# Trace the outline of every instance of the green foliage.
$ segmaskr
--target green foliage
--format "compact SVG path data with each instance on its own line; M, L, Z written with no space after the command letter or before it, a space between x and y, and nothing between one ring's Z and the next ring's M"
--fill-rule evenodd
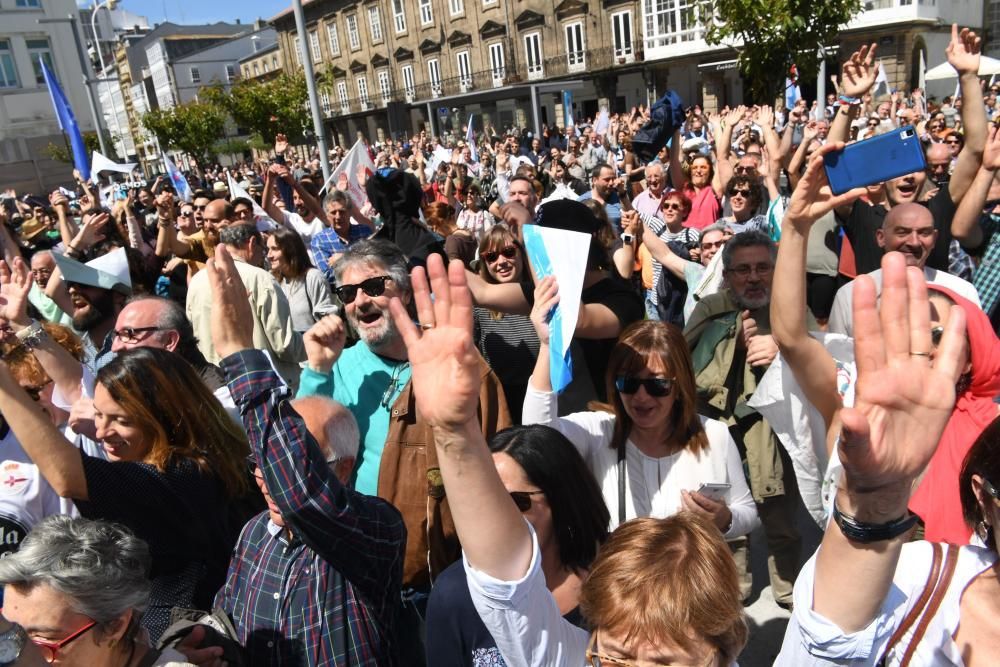
M740 72L749 83L754 99L771 101L782 93L785 79L791 65L795 64L802 80L814 79L818 72L821 59L818 48L832 42L841 28L862 10L862 0L697 0L697 11L700 23L706 27L705 41L712 45L725 44L732 46L738 51Z
M61 145L51 142L42 150L50 159L68 164L72 164L74 161L71 149L65 143ZM101 152L100 143L97 133L93 132L84 132L82 136L85 144L88 156L95 151ZM114 151L114 145L109 134L105 132L105 141L109 151ZM113 160L118 159L117 153L113 152L105 157Z
M292 75L284 74L266 81L243 80L234 84L228 92L220 86L203 89L200 94L201 98L225 110L232 118L238 127L269 145L277 133L285 133L291 143L302 140L304 130L310 126L312 120L307 107L308 95L304 74L298 73Z
M142 117L142 123L147 130L157 137L162 147L176 149L203 160L211 154L214 145L224 133L226 120L225 113L216 105L209 102L191 102L168 109L155 109L148 112Z
M218 141L213 148L213 153L218 154L233 155L237 155L241 156L250 149L249 141L245 139L232 138Z

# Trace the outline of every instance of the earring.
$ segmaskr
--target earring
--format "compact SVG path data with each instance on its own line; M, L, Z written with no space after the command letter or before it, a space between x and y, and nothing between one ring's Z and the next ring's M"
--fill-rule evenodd
M984 519L977 524L976 531L979 538L986 544L990 544L990 538L992 530L992 526Z

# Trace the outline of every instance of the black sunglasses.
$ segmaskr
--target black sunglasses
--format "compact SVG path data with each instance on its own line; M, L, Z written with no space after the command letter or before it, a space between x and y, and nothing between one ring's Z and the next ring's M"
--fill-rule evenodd
M662 378L639 378L631 376L617 376L615 384L618 391L623 394L629 395L637 393L640 387L644 387L647 393L653 397L663 397L668 395L671 391L673 387L673 380Z
M733 189L729 194L730 198L739 195L746 199L749 199L751 195L751 191L746 189Z
M356 298L359 289L363 291L366 295L373 298L380 296L385 292L386 282L392 279L390 276L384 275L367 279L358 284L349 284L338 287L334 290L344 304L347 305L353 303Z
M483 259L488 263L492 264L492 263L496 262L501 255L508 259L512 259L516 257L518 253L518 249L514 246L507 246L498 251L489 251L482 254Z
M529 511L532 506L532 501L531 496L536 495L544 495L544 491L511 491L510 495L518 509L523 513Z

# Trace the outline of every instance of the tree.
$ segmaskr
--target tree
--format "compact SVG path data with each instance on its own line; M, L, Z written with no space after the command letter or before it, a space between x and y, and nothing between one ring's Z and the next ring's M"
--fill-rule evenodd
M147 130L156 136L162 146L179 150L203 160L211 154L214 146L220 137L224 134L226 118L225 113L214 104L209 102L191 102L168 109L153 109L142 116L142 123Z
M706 27L705 39L709 45L728 44L739 53L738 63L741 73L748 82L754 99L771 101L780 94L792 63L796 66L799 76L805 79L816 78L821 60L820 47L833 41L843 26L862 10L862 0L697 0L697 11L700 23Z
M312 124L307 105L308 95L304 74L298 73L292 75L284 74L267 81L243 80L235 84L227 91L220 86L205 88L200 93L200 97L227 111L238 127L265 142L270 143L277 132L286 134L292 142L301 141L304 131Z
M70 164L74 163L74 159L71 151L65 143L61 145L50 141L43 151L50 159ZM83 138L88 155L101 151L100 142L96 132L83 132ZM104 132L105 141L107 146L113 150L114 145L111 136L108 132ZM111 155L105 156L111 159L118 159L117 153L114 151Z

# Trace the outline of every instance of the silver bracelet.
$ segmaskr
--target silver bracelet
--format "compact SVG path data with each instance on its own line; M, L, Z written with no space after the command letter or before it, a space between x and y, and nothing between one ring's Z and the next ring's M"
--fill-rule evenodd
M41 341L45 337L46 332L39 321L33 320L29 326L15 333L15 335L21 344L30 349L34 349L38 347Z

